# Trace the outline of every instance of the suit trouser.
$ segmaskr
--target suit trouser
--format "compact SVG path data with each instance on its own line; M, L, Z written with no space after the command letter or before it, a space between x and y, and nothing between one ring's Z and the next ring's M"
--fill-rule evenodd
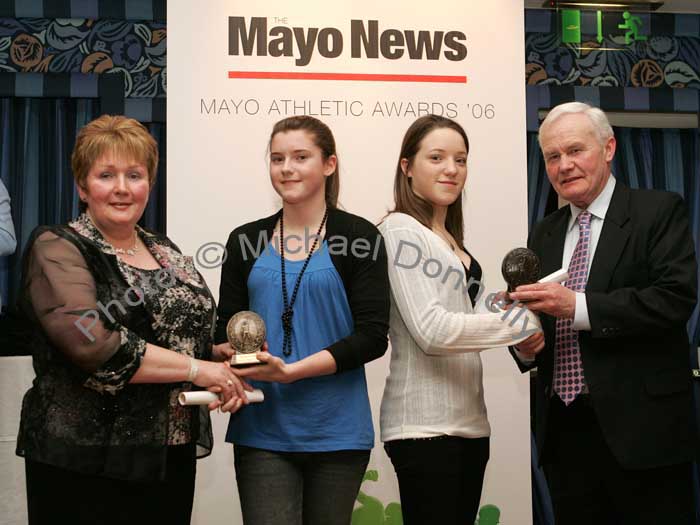
M613 455L604 438L588 395L581 395L567 408L557 395L551 399L545 454L543 458L545 472L549 486L557 525L600 525L604 524L625 525L685 525L694 523L692 465L687 463L642 470L629 470L622 468Z

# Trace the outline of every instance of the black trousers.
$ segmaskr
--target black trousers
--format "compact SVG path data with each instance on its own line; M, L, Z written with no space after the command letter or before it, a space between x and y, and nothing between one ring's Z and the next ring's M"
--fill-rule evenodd
M694 524L692 465L688 463L643 470L628 470L621 467L608 447L596 418L590 397L584 394L567 407L556 395L551 400L545 455L543 460L553 505L556 525L683 525Z
M429 524L452 525L462 525L474 523L477 515L486 465L489 458L489 437L470 439L451 436L443 436L435 438L399 440L386 442L384 446L392 462L398 479L404 525L425 525Z
M170 525L189 525L191 516L194 491L196 463L194 444L168 447L166 479L162 481L142 482L126 481L79 473L25 459L28 511L29 525L53 525L61 523L76 525L152 525L162 523Z

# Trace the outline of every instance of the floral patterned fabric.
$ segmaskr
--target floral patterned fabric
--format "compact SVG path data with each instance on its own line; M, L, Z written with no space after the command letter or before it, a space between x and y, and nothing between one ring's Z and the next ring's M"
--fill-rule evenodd
M166 60L167 34L165 24L152 21L138 21L74 19L26 19L0 18L0 72L75 73L88 73L103 74L122 73L124 77L124 97L165 97L167 75Z
M207 289L204 281L196 270L191 257L183 256L172 248L153 242L152 237L144 230L137 226L137 231L155 257L167 271L142 269L131 266L117 258L120 269L131 286L142 291L145 307L151 316L153 329L158 340L163 346L184 354L190 357L195 357L195 353L201 333L211 332L214 303L210 295L197 290ZM170 393L169 406L168 445L184 444L190 442L190 428L191 420L190 409L179 404L178 396L181 392L191 390L191 383L173 386ZM105 253L115 254L112 246L106 242L85 213L69 225L83 236L96 242ZM181 281L189 283L193 288L178 283Z

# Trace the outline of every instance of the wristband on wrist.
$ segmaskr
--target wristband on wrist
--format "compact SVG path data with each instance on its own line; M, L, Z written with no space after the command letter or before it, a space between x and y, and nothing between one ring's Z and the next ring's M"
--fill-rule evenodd
M188 382L194 382L195 379L197 375L199 367L197 362L194 358L190 357L190 364L189 371L187 379Z

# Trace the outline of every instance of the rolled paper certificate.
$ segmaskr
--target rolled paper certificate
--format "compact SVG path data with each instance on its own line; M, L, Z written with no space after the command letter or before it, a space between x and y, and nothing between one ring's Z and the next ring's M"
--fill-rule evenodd
M183 406L194 405L207 405L219 399L219 395L215 393L207 391L193 391L189 392L183 392L179 394L178 399L179 404ZM246 391L245 394L251 404L252 403L264 402L264 393L259 389L255 389L250 392Z
M562 283L568 280L569 276L567 271L563 268L556 271L544 277L537 282L539 283Z

